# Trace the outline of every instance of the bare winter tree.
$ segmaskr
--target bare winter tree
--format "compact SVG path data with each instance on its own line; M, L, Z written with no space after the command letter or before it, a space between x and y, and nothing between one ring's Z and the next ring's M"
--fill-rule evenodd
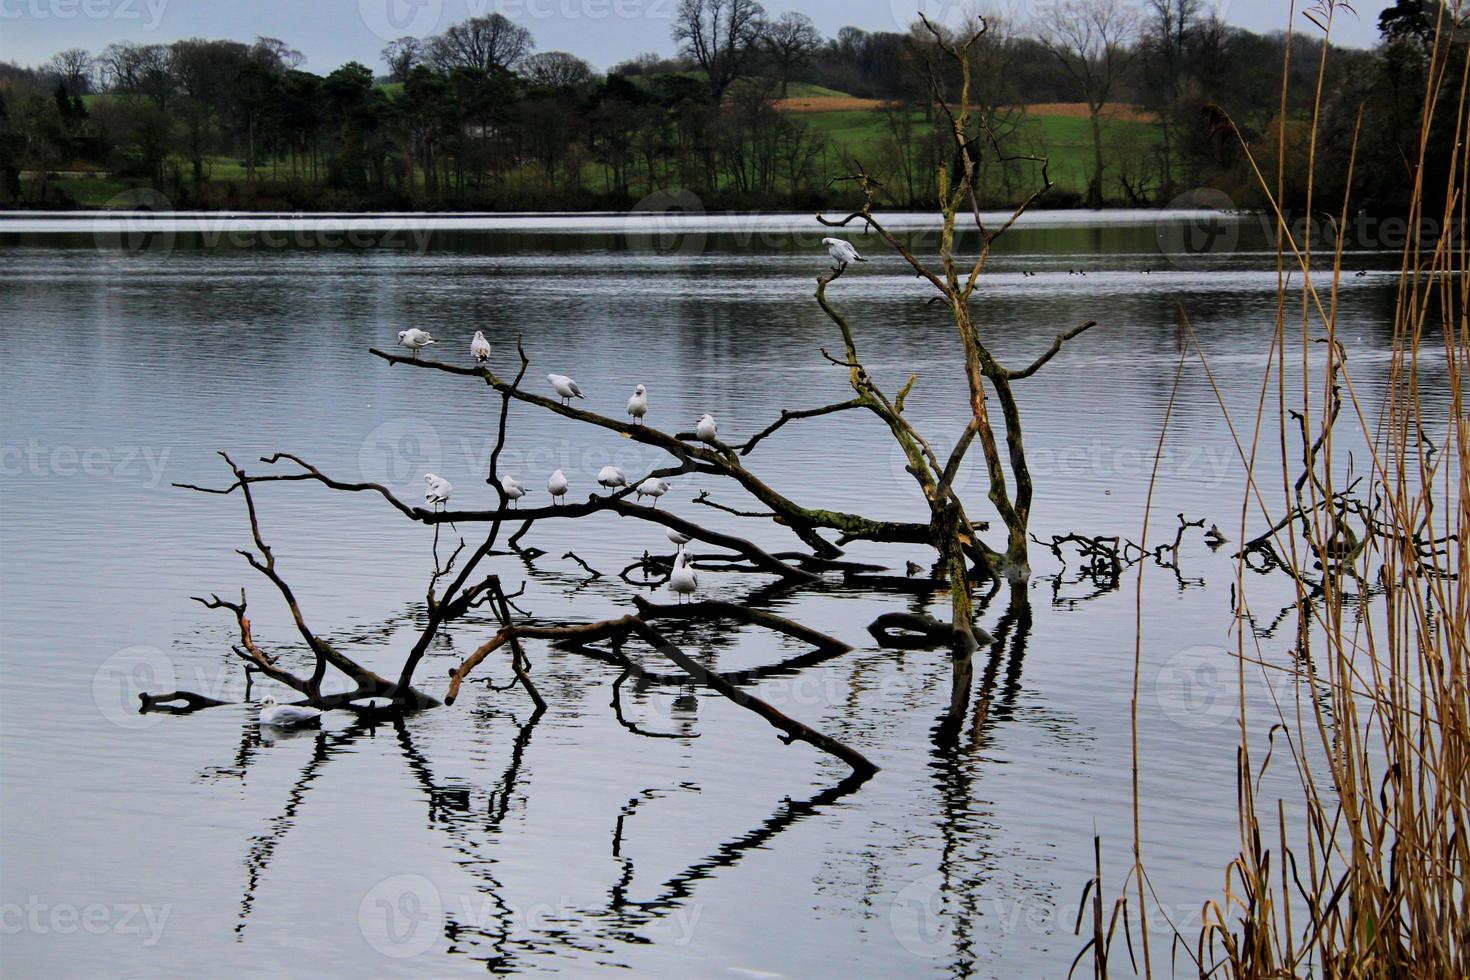
M764 7L755 0L680 0L672 33L672 38L680 44L680 52L705 71L715 102L719 101L734 80L748 73L759 53L766 26Z
M590 64L577 56L561 51L549 51L528 56L521 64L521 73L535 84L553 88L577 86L590 81L595 74Z
M1102 113L1134 54L1131 44L1139 30L1136 12L1122 0L1062 0L1051 5L1040 15L1037 26L1038 38L1070 78L1087 105L1093 146L1093 166L1086 197L1089 207L1102 205L1103 157L1101 127Z
M786 98L792 74L808 62L821 43L821 36L811 19L807 15L794 11L783 14L777 19L768 24L763 37L763 42L768 56L775 67L780 84L780 98Z
M494 68L509 69L518 65L535 48L531 32L498 13L485 16L476 17L451 26L428 42L427 61L443 71L458 67L488 71Z
M392 82L405 82L413 68L423 62L425 57L425 45L420 39L410 36L405 36L392 41L382 49L381 56L388 69L388 76Z
M1143 101L1157 112L1161 126L1163 141L1163 181L1166 186L1172 181L1171 164L1177 138L1175 122L1182 114L1183 89L1187 74L1188 46L1191 36L1198 26L1205 7L1203 0L1149 0L1145 10L1142 44L1143 74L1146 81L1146 96Z
M76 96L87 94L91 89L91 84L96 63L88 51L78 48L73 48L58 53L48 60L43 70L59 80L69 95Z

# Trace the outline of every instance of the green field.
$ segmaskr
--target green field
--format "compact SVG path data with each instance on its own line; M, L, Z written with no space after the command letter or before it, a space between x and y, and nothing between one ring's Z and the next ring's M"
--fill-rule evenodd
M1092 159L1091 135L1088 119L1064 116L1028 114L1021 126L1022 139L1013 150L1049 158L1049 174L1059 189L1080 193L1086 190ZM891 140L891 129L884 113L869 110L801 113L799 118L825 135L829 142L829 158L871 160L881 159L884 145ZM1125 146L1136 151L1153 147L1162 140L1161 127L1155 123L1124 121L1105 121L1102 126L1106 159ZM922 111L909 114L916 131L926 125Z

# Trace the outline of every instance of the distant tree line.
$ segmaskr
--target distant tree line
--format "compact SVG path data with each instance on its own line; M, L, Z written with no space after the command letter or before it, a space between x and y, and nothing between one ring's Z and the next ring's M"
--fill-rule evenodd
M353 61L323 76L304 70L302 54L277 38L112 44L98 53L67 49L35 69L0 62L0 205L65 206L67 179L88 173L161 192L179 208L626 208L656 190L691 189L710 207L817 207L833 201L827 178L846 172L858 151L896 206L933 202L946 145L938 132L930 86L939 84L952 99L957 80L919 24L903 33L844 28L828 39L800 12L769 17L756 0L679 0L673 32L677 56L644 55L601 72L565 51L536 52L531 33L500 14L471 18L429 38L402 37L381 50L381 72ZM972 54L976 116L1002 155L1045 154L1044 138L1026 122L1030 104L1083 103L1091 137L1086 188L1053 195L1050 204L1165 204L1182 190L1215 186L1243 204L1259 203L1242 159L1240 139L1268 150L1283 134L1290 148L1307 138L1323 41L1300 31L1291 40L1289 102L1280 103L1288 37L1257 34L1225 24L1205 0L1060 0L1030 23L995 18ZM1361 207L1387 212L1404 206L1414 176L1403 172L1426 108L1420 104L1438 21L1449 16L1436 0L1400 0L1380 17L1381 42L1373 51L1334 50L1323 75L1316 193L1342 193L1348 149L1357 132L1355 195ZM838 143L805 116L779 108L798 83L878 101L871 138L859 147ZM1009 200L1035 180L1034 163L997 163L990 151L980 181L988 199ZM1120 139L1106 123L1119 103L1139 106L1158 120L1149 140ZM1306 152L1291 153L1289 206L1307 195ZM1440 34L1456 65L1464 66L1464 23ZM1453 141L1453 121L1441 114L1429 138Z

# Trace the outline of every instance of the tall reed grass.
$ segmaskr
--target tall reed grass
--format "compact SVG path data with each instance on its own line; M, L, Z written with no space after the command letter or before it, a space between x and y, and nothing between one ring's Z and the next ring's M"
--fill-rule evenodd
M1240 717L1237 753L1239 852L1227 865L1223 893L1207 903L1198 935L1175 934L1169 950L1150 948L1148 924L1139 922L1152 889L1136 816L1148 804L1138 796L1135 696L1135 861L1124 893L1107 921L1095 891L1092 959L1100 976L1116 963L1118 910L1133 904L1135 921L1122 927L1137 972L1197 970L1202 977L1470 977L1470 591L1470 425L1463 389L1470 362L1470 265L1466 239L1467 113L1465 60L1450 56L1450 35L1465 11L1459 3L1440 8L1416 155L1404 161L1414 197L1394 305L1392 354L1382 397L1361 395L1337 329L1345 234L1324 251L1281 209L1287 150L1281 146L1274 176L1249 161L1278 221L1276 332L1253 426L1230 421L1249 475L1236 539L1248 543L1237 557L1235 638ZM1251 603L1263 566L1290 578L1296 629L1289 643L1254 631ZM1447 188L1424 187L1429 160L1431 124L1451 125L1455 134ZM1247 678L1262 670L1290 673L1292 686L1277 685L1272 711L1248 710ZM1335 434L1351 421L1371 438L1371 459L1350 461ZM1323 95L1319 73L1307 172L1354 162L1318 158ZM1353 214L1351 200L1312 201L1307 213L1330 211L1341 229ZM1328 33L1341 5L1322 2L1306 12ZM1266 772L1292 772L1291 793L1262 789ZM1279 462L1284 479L1256 478Z

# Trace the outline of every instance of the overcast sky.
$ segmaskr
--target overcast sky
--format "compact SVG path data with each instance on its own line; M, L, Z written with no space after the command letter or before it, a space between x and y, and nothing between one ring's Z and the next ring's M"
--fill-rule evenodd
M0 0L0 59L36 65L63 48L82 47L95 52L117 40L162 44L186 37L222 38L248 41L259 35L278 37L306 54L305 68L323 75L346 61L358 60L381 72L379 52L386 41L405 34L426 36L467 17L498 11L531 30L538 50L569 50L601 69L646 51L673 53L670 29L677 0L244 0ZM933 17L953 20L972 4L962 0L767 0L765 7L773 15L794 9L809 14L826 36L849 24L873 31L904 29L921 7ZM1284 29L1288 15L1286 0L1217 0L1227 21L1261 32ZM1376 19L1391 0L1358 0L1356 14L1342 11L1333 33L1339 43L1367 47L1376 40ZM1009 9L1023 19L1028 11L1044 7L1049 0L1011 0L985 9ZM1298 28L1316 31L1298 14Z

